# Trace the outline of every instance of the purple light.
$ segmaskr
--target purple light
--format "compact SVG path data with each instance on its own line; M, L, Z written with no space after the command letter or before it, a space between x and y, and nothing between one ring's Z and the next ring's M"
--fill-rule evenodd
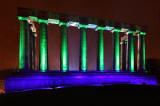
M79 79L84 78L84 76L75 76L75 78Z
M35 89L46 88L52 89L53 88L59 88L75 86L99 86L115 84L131 84L144 85L142 84L151 85L157 85L157 81L155 77L153 76L142 73L115 73L109 72L111 73L105 72L88 72L84 73L74 72L63 73L57 72L55 73L17 73L7 78L5 82L5 91L8 92L13 92L23 90Z

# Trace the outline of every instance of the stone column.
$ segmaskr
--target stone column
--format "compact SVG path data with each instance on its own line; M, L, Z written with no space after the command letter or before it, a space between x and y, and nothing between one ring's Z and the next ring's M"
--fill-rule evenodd
M80 41L81 39L80 44L80 53L81 51L80 56L80 69L82 72L86 72L87 70L87 44L86 31L87 25L83 25L81 23L79 27L80 29Z
M133 32L131 31L128 32L128 37L127 50L127 70L131 71L129 72L134 72L135 71L134 68L134 64L135 66L134 61L135 63L134 56L134 39Z
M121 71L120 70L120 54L119 43L120 45L119 40L119 35L120 29L115 29L111 32L113 32L113 70L115 70L117 72Z
M103 27L99 27L95 30L98 30L98 35L97 39L98 43L97 48L97 64L98 62L97 66L97 70L102 71L103 73L104 69L104 45L103 32L104 28Z
M60 66L62 72L67 72L68 70L68 36L67 27L67 23L65 22L60 22L61 32L60 31L61 35L61 55L60 59L61 57L60 61L61 59Z
M137 49L138 47L137 54L137 69L139 72L143 72L146 71L145 60L145 34L147 33L140 32L142 33L138 34L138 45Z
M30 30L30 48L29 46L30 50L30 68L31 70L35 70L36 62L36 51L35 53L36 48L35 45L36 45L34 33Z
M23 17L19 16L18 18L20 22L20 34L19 49L19 69L21 70L25 69L25 70L29 69L29 55L28 50L29 52L28 48L29 42L28 44L29 38L28 40L29 35L28 37L29 32L28 34L29 28L28 30L29 25L27 21L29 19L27 17Z
M46 72L48 68L48 54L47 51L48 53L47 49L48 51L47 40L47 25L48 21L47 20L39 19L38 21L40 24L40 71L42 72Z
M122 71L126 70L126 50L127 40L123 40L122 42L121 40L121 70L124 70Z
M28 21L24 20L23 19L22 17L18 17L18 18L20 22L20 34L19 47L19 68L20 70L25 68L25 23Z

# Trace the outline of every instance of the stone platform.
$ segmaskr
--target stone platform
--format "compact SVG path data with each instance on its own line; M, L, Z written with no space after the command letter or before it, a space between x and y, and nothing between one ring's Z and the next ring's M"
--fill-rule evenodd
M68 72L64 73L60 72L48 72L44 73L40 72L32 72L26 73L28 72L22 72L14 73L5 80L5 91L6 93L11 92L15 92L28 90L35 89L47 89L59 87L82 86L100 86L116 84L125 84L150 85L157 85L157 81L155 76L149 75L145 73L137 73L119 72L106 71L102 72L95 71L93 72Z

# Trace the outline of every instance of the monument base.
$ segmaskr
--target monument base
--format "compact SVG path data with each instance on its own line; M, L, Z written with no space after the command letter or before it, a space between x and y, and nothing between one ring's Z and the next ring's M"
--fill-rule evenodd
M103 72L99 72L95 71L93 72L68 72L64 73L60 72L51 72L41 73L37 72L29 73L17 72L19 73L14 73L5 80L5 92L7 93L12 92L16 92L28 90L39 89L53 89L57 87L84 86L100 86L116 84L128 84L147 85L158 85L156 78L154 76L143 73L138 73L116 72L107 72L109 71Z

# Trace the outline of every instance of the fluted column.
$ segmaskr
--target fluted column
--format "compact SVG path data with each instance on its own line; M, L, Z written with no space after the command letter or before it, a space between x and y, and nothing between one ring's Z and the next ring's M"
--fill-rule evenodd
M38 21L40 24L40 71L42 72L46 72L48 68L48 56L47 49L48 51L47 40L47 25L48 21L46 20L39 19Z
M134 67L135 63L134 56L134 38L133 33L135 32L129 31L128 33L128 37L127 50L127 70L131 71L129 72L134 72L135 71Z
M143 72L146 71L145 60L145 37L146 33L144 32L140 32L142 33L138 34L138 45L137 49L138 47L137 54L137 69L139 72Z
M24 17L20 17L20 15L18 18L20 22L20 34L19 49L19 68L20 70L24 69L29 65L25 64L29 62L26 60L26 53L27 55L26 51L26 47L27 41L26 43L27 33L27 28L28 22L27 21L28 19Z
M35 45L36 47L35 42L36 44L35 40L34 31L33 33L31 29L29 32L30 32L30 40L29 38L30 42L30 48L29 46L30 55L30 68L31 70L35 70L36 62L36 51L35 53L36 48ZM31 27L31 26L30 25L30 27Z
M120 70L120 54L119 43L120 45L119 40L119 35L120 29L115 29L111 32L113 32L113 70L115 70L117 72L121 71Z
M80 53L81 51L80 58L80 69L82 72L86 72L87 70L87 44L86 31L87 25L83 25L81 23L79 27L80 29L80 41L81 39L80 46Z
M98 32L98 36L97 39L98 43L97 50L98 48L97 53L97 62L98 62L97 66L97 70L102 71L104 71L104 45L103 32L104 28L103 27L99 27L97 28Z
M63 22L60 22L61 32L61 58L60 56L61 60L60 65L62 73L63 72L67 72L68 70L68 36L67 27L67 23Z
M126 48L127 40L123 40L122 42L121 40L121 70L124 70L122 71L126 70Z

